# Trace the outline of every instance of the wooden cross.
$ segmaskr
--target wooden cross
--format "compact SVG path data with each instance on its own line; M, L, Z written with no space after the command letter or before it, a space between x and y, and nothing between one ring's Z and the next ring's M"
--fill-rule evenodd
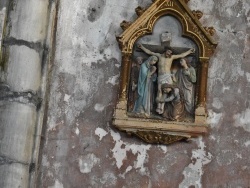
M171 34L170 32L166 32L161 34L161 45L157 45L143 44L142 45L149 50L153 52L162 54L163 53L168 49L172 50L173 54L180 54L185 52L189 50L191 48L183 47L171 47L171 41L172 39ZM150 56L137 47L136 48L134 55L134 56L138 57L139 56L144 57L142 58L146 59ZM197 51L195 54L191 54L187 57L192 57L192 61L194 59L196 59ZM196 63L194 61L191 65L195 67L196 66L192 64ZM174 65L174 63L172 64Z

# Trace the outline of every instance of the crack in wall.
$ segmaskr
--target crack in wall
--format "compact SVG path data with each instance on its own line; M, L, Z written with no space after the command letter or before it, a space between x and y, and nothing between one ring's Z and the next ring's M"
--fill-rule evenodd
M30 42L25 40L19 39L17 39L13 37L7 37L9 38L5 38L3 41L3 45L6 46L8 45L11 46L13 45L22 46L22 45L27 47L31 49L33 49L39 53L42 50L44 50L44 46L42 42Z
M28 166L29 168L29 173L33 173L35 171L35 167L36 167L35 163L31 162L33 163L28 163L12 159L8 157L4 156L1 156L0 154L0 166L5 165L20 164L24 166Z
M3 102L7 102L5 101L12 102L16 102L24 104L32 104L36 106L38 110L40 108L42 101L42 99L38 96L37 92L31 90L22 92L19 92L11 91L8 85L1 83L0 84L0 105L2 101Z
M15 160L5 156L1 155L0 156L0 165L7 165L5 164L10 165L14 163L16 163L26 166L28 166L33 163L26 163L21 161Z

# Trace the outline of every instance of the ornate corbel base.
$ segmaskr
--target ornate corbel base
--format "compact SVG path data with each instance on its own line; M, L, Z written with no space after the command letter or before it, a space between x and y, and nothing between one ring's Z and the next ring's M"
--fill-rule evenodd
M167 134L162 132L146 131L137 131L132 133L133 134L141 139L147 143L154 144L163 144L165 145L172 144L172 143L184 140L187 140L191 137L189 136L183 136Z
M167 121L155 119L149 119L134 117L129 116L126 109L126 101L120 101L117 106L114 116L113 123L119 130L127 132L130 135L134 135L138 137L147 143L152 144L165 144L165 145L174 143L182 140L186 140L190 138L194 138L207 133L208 131L208 126L205 121L185 122L181 122ZM203 119L203 116L201 116L201 119Z

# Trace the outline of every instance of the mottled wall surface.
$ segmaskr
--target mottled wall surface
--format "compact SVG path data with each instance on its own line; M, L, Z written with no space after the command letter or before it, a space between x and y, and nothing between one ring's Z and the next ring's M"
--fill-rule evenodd
M214 26L217 32L215 38L219 44L209 66L208 91L208 99L207 106L209 114L210 132L207 136L195 139L188 143L178 143L168 146L148 145L135 138L131 138L115 129L112 125L112 117L117 98L119 82L121 55L115 37L123 31L118 27L123 20L133 21L137 18L134 9L139 5L144 7L150 4L151 0L83 0L60 0L57 31L55 60L52 66L52 75L44 135L43 146L41 150L41 162L39 172L38 187L65 187L154 187L250 187L250 181L250 64L250 41L249 37L250 29L250 2L246 0L191 0L188 4L192 10L200 10L205 13L201 21L204 26Z

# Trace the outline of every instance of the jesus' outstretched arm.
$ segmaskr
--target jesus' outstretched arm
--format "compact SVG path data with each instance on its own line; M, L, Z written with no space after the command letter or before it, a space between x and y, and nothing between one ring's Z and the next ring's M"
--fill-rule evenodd
M195 52L195 49L193 48L191 49L190 49L187 51L183 53L176 55L172 55L172 58L175 59L183 58L190 54Z
M161 57L161 54L153 52L144 47L142 44L138 44L138 48L142 49L143 51L149 55L157 56L158 58Z

